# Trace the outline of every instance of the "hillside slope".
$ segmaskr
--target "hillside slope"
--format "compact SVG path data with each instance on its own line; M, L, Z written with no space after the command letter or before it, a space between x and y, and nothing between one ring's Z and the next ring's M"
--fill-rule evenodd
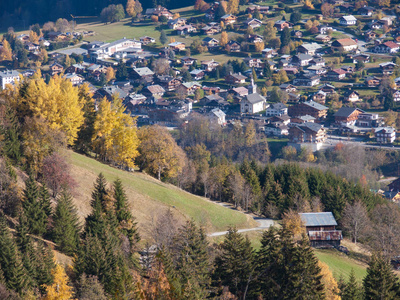
M225 230L232 225L238 228L248 228L258 226L250 216L239 212L219 205L204 198L193 195L178 188L172 185L163 183L147 175L140 173L133 173L110 167L88 157L69 151L69 159L72 166L72 174L77 183L75 198L75 202L82 220L91 210L90 206L91 194L95 180L101 171L110 183L116 179L120 178L125 188L132 211L133 215L137 218L140 232L143 237L148 237L151 233L152 226L159 215L164 213L168 208L172 211L179 222L192 218L199 224L203 225L208 232L212 232Z

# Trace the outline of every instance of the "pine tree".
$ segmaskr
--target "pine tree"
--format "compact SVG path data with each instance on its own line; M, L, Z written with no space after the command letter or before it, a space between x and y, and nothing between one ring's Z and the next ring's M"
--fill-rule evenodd
M354 269L352 269L349 276L348 282L343 285L338 287L341 288L341 296L343 300L361 300L362 298L362 293L358 284L357 281L355 274Z
M237 296L241 300L246 293L253 274L253 267L254 257L252 248L250 242L247 237L245 239L242 234L238 233L236 228L230 228L221 246L222 253L216 259L216 267L215 276L218 281L220 281L223 286L227 286L230 292Z
M12 107L6 108L4 119L5 117L4 125L0 126L0 134L3 134L3 142L2 140L3 147L2 152L10 159L17 164L19 163L22 155L21 143L20 134L21 134L19 125L18 120Z
M50 219L52 215L52 210L50 198L50 195L46 186L44 184L40 187L39 192L39 200L38 198L40 208L44 213L46 217L45 217L43 226L45 226L47 232L47 227Z
M120 62L117 67L116 74L116 79L119 80L126 80L128 76L128 73L126 65L124 62Z
M381 254L373 254L370 261L369 266L367 269L367 274L363 282L366 300L385 299L396 299L400 297L399 281L395 274L392 271L390 265Z
M281 48L283 48L285 46L289 45L291 39L290 38L290 29L287 27L285 27L281 34Z
M43 193L42 196L35 180L32 175L26 180L22 205L24 213L27 219L29 233L41 236L46 232L47 222L47 216L43 206L45 201L42 203L40 198L45 195Z
M57 244L59 250L64 253L68 255L73 255L77 250L79 243L79 230L80 232L79 219L77 213L77 211L72 202L72 198L68 191L63 190L59 196L58 201L53 218L54 222L53 223L52 237L53 241Z
M162 45L165 45L167 43L168 39L168 38L165 31L163 29L160 34L160 41Z
M268 61L269 60L265 60L264 71L263 69L263 74L265 78L271 78L272 76L272 72L271 67Z

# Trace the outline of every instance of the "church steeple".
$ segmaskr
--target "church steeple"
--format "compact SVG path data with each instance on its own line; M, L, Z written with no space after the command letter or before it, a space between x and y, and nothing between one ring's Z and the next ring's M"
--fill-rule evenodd
M254 81L253 76L251 79L251 85L249 87L249 94L253 94L257 92L257 86Z

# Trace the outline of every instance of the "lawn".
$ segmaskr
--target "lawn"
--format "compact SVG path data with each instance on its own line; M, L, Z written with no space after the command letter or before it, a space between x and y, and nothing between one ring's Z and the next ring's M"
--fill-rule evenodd
M159 214L164 212L167 208L173 210L175 215L182 221L186 219L194 219L199 224L203 225L208 232L221 231L225 230L230 226L235 226L238 228L245 228L257 226L251 218L244 214L221 206L204 198L193 195L182 190L172 185L162 183L147 175L138 172L134 173L125 171L108 166L88 157L70 151L70 159L73 166L73 174L77 181L79 187L77 201L78 210L84 215L90 213L90 195L95 179L101 171L109 182L111 182L118 178L120 178L127 192L129 202L133 209L133 213L143 227L150 227Z
M350 258L346 255L335 250L313 250L317 258L328 265L334 276L338 280L342 276L347 280L352 269L354 270L357 280L361 283L362 279L365 278L367 265L361 262L354 260Z

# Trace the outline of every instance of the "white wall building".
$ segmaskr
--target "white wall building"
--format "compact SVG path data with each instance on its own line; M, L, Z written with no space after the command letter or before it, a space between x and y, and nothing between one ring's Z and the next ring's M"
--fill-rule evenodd
M7 84L12 84L16 82L17 81L19 81L20 77L19 78L20 73L18 71L14 70L8 70L0 72L0 77L1 85L2 89L5 89Z

